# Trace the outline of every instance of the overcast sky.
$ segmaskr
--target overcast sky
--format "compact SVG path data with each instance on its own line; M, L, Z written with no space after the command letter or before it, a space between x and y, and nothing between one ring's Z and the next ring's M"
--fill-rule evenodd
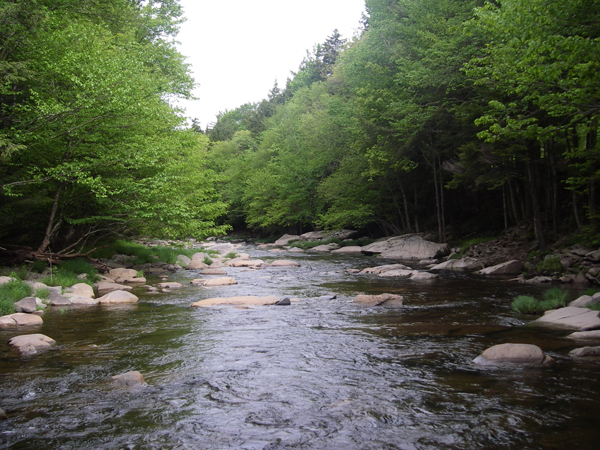
M178 104L186 109L186 116L199 119L202 129L215 120L218 112L233 109L245 103L259 101L267 97L276 79L282 89L291 71L296 71L308 50L312 50L313 46L324 41L337 28L345 39L350 39L359 27L359 21L364 8L364 0L180 0L187 22L182 25L177 40L181 42L180 52L188 58L196 81L199 85L194 94L199 100Z

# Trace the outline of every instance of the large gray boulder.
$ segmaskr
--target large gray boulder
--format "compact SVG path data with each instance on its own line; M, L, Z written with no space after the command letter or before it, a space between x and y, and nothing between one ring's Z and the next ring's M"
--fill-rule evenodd
M524 270L524 266L522 262L517 260L511 260L496 265L479 270L477 273L484 275L516 275L520 274Z
M99 298L98 300L100 304L112 304L131 303L135 303L139 300L138 297L131 293L123 290L119 290L117 291L113 291Z
M408 266L401 264L390 264L386 265L383 265L364 269L359 273L364 274L379 274L383 272L394 270L412 270Z
M300 239L300 235L292 235L286 234L284 235L274 242L274 245L279 246L284 246L289 244L290 242L295 241Z
M85 283L78 283L66 289L65 297L69 297L70 295L81 296L90 298L94 298L95 294L93 288L89 285Z
M220 277L211 279L205 281L203 285L207 287L216 286L220 286L233 285L237 284L237 282L234 278L230 277Z
M446 244L439 244L425 240L421 237L417 235L403 235L375 242L362 248L362 253L369 254L377 254L383 258L406 260L420 260L434 258L438 258L449 254L451 248Z
M399 295L387 293L383 293L385 294L373 295L363 294L359 295L354 298L353 302L365 306L379 306L383 305L388 306L403 306L403 297Z
M242 305L247 306L255 306L274 305L281 300L279 297L273 296L257 297L259 296L233 296L235 297L221 298L210 298L196 302L191 305L193 307L206 307L222 305L231 305L238 306Z
M473 271L484 268L484 264L479 260L475 258L469 257L465 257L467 258L449 260L431 267L430 271L431 270L444 270L467 271Z
M358 246L346 246L335 250L331 251L332 254L357 254L362 253L362 247Z
M35 297L26 297L14 303L15 311L18 312L27 313L31 314L37 312L37 301Z
M572 339L583 340L596 340L600 341L600 330L594 330L590 331L585 331L575 332L568 335L567 337Z
M56 344L56 341L46 335L40 334L30 334L28 335L22 335L11 338L8 343L11 346L16 347L21 354L25 356L33 355L42 351L48 350Z
M549 325L582 331L593 330L600 329L600 322L599 311L595 311L585 308L581 308L569 306L567 307L548 311L540 318L534 321L533 324Z
M506 344L500 344L486 349L483 353L473 360L473 363L480 365L515 365L537 365L548 364L553 362L552 358L544 354L540 348L534 345L528 344L516 344L508 343Z
M10 315L0 316L0 328L8 328L26 326L38 326L43 324L43 321L41 317L35 314L21 313L15 313Z

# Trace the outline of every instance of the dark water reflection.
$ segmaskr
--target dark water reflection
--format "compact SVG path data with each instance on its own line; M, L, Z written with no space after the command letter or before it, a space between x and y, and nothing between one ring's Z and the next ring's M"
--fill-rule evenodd
M25 449L438 449L532 449L597 448L600 430L597 425L600 391L597 377L600 365L575 363L566 355L576 344L564 338L565 332L524 326L527 320L510 312L509 303L514 296L524 293L539 294L543 288L455 275L424 283L345 274L345 268L379 265L373 258L305 255L282 255L300 261L302 268L270 268L262 271L230 270L240 284L211 290L188 287L161 296L142 295L139 305L49 311L39 331L59 341L57 349L34 358L20 359L5 343L15 332L0 331L0 405L10 417L0 424L0 448ZM474 367L470 362L485 348L503 342L536 343L558 361L553 367L529 369L498 369ZM304 299L287 307L191 309L188 305L202 298L245 294L290 296ZM400 292L405 298L405 308L358 308L350 303L356 293ZM111 390L106 378L130 370L140 370L150 386L128 392ZM197 274L182 272L172 277L185 283ZM253 250L252 254L266 259L281 256ZM317 298L330 292L338 295L333 301Z

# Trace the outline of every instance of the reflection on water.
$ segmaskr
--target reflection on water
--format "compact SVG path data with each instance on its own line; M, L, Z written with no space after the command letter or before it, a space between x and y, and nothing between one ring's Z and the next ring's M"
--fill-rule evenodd
M507 307L514 296L524 293L538 294L542 288L454 275L423 283L345 274L345 268L378 265L376 259L352 256L285 255L300 261L302 268L230 269L239 285L207 290L189 286L160 296L142 295L139 305L51 310L39 331L57 340L57 349L33 358L21 359L5 345L14 332L0 331L0 405L10 417L0 424L0 448L23 449L438 449L533 449L596 448L600 433L596 423L600 392L597 375L600 365L573 363L566 355L576 344L564 338L565 332L529 327ZM469 362L485 348L503 342L536 343L558 361L551 367L507 370L475 367ZM287 307L191 309L188 305L202 298L243 294L289 296L304 299ZM405 308L358 308L350 302L355 294L384 292L401 293L405 298ZM140 370L150 386L128 392L112 390L106 378L131 370ZM198 274L182 272L172 278L184 283ZM270 254L251 250L251 254L266 259ZM330 301L317 297L333 293L338 296Z

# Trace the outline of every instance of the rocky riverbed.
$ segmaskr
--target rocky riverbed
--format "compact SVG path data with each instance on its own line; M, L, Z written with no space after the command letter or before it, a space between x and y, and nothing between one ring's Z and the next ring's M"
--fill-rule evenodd
M3 341L29 335L45 344L38 352L18 352L10 345L1 348L4 421L0 431L0 443L28 448L61 448L67 440L82 448L111 448L130 445L173 448L201 441L205 448L361 448L367 445L400 448L407 442L415 448L474 447L493 448L496 441L489 436L501 434L510 445L544 446L549 432L557 426L567 429L588 418L586 403L600 400L595 384L600 339L594 325L569 324L553 325L511 312L507 306L516 294L541 292L542 286L508 282L509 274L499 278L432 267L444 261L432 258L392 261L375 256L311 251L296 253L290 249L226 244L222 251L239 253L206 269L182 258L179 265L154 264L145 268L146 280L139 280L139 268L114 267L103 282L125 286L107 293L121 292L137 297L133 303L103 302L97 286L89 298L76 288L61 306L50 306L36 326L13 325L0 329ZM553 434L584 449L599 436L593 426L574 436ZM554 399L557 408L538 410L536 398ZM573 285L568 285L573 301L582 293ZM69 409L74 405L88 412L80 417ZM521 403L526 392L531 393L532 404ZM561 320L576 317L567 307ZM436 275L427 279L414 278L419 273ZM151 429L147 418L160 417ZM80 296L95 301L75 303Z

